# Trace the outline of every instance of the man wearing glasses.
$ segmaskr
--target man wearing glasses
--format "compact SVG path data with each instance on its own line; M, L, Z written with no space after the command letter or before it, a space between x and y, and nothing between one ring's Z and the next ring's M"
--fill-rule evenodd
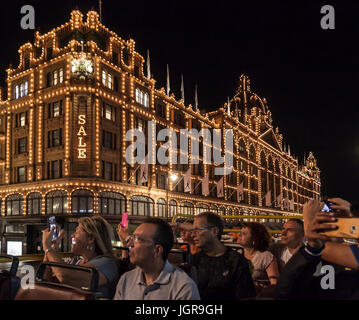
M198 287L202 300L209 300L217 299L221 300L234 300L245 299L255 297L256 293L252 278L250 273L248 261L243 256L232 249L224 246L220 241L223 230L223 223L221 219L218 215L209 212L205 212L195 216L193 228L194 238L194 242L196 246L202 249L200 252L192 256L192 264L196 267L198 282Z
M114 300L199 300L200 298L196 284L185 272L169 263L167 258L174 242L172 229L167 222L157 218L149 218L135 230L133 235L128 240L130 262L137 267L134 270L124 273L121 277L117 286Z

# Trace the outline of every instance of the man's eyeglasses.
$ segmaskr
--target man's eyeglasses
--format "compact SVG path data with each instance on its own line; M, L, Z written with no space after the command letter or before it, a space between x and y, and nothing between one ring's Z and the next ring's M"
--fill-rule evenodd
M127 243L131 242L132 241L136 243L146 242L153 243L155 243L151 240L148 240L141 237L137 235L130 235L128 238Z
M196 233L206 230L210 230L210 229L215 227L213 226L203 226L205 227L201 227L194 229L192 229L191 232Z

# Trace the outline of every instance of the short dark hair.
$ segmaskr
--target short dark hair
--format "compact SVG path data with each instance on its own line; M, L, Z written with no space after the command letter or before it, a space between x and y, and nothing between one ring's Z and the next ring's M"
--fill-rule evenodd
M218 215L211 212L203 212L199 214L194 218L203 217L205 217L209 226L217 227L219 231L218 232L217 237L220 241L223 233L223 222L221 218Z
M254 245L253 245L255 250L257 250L261 252L268 250L270 244L271 238L265 226L259 223L253 222L246 222L243 224L243 228L247 228L250 229L251 235Z
M300 229L301 233L305 234L304 233L304 224L302 220L300 219L292 218L287 221L291 221L296 222Z
M165 221L159 218L148 218L143 222L146 223L154 224L158 227L153 237L153 242L154 240L155 244L159 244L163 247L163 251L162 256L163 260L166 261L174 242L174 238L172 229L170 225Z

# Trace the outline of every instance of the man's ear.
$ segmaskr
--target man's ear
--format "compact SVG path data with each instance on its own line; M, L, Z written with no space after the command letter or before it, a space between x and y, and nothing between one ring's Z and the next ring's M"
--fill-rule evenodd
M163 249L162 245L158 244L156 244L155 247L155 255L158 256L162 257Z
M219 232L219 228L218 227L214 227L212 228L212 232L217 238L217 236Z

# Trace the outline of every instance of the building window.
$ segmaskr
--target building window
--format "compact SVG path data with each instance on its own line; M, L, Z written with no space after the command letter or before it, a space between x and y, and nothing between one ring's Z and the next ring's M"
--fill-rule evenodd
M15 87L15 99L18 99L19 97L19 87L17 84Z
M30 215L39 215L41 214L42 206L42 197L40 193L34 192L35 193L31 193L27 198L27 214Z
M57 191L52 191L47 194L46 197L46 214L50 215L51 214L66 214L67 212L67 208L68 204L67 199L67 194L65 191L59 190L55 190Z
M102 161L102 178L106 180L116 180L112 178L115 176L116 178L116 173L113 177L113 164L110 162ZM116 165L115 166L116 168Z
M56 69L53 73L53 85L57 85L58 81L58 72Z
M48 104L48 118L53 118L61 116L63 111L62 110L62 101L63 100Z
M94 197L92 192L88 190L82 189L81 190L77 190L72 193L71 201L72 203L72 213L91 214L93 213L93 203Z
M145 132L145 124L143 119L139 118L136 117L136 128L141 131L144 132Z
M157 176L157 188L162 189L164 189L165 191L167 183L166 182L167 179L165 178L168 177L164 174L160 174L158 175Z
M23 215L23 206L24 202L23 197L19 194L13 194L15 195L10 195L6 200L6 213L8 216L15 215Z
M60 68L59 71L59 83L63 83L64 77L63 78L64 73L63 72L63 68Z
M133 196L130 200L130 209L131 215L138 216L153 216L153 201L151 198L143 196Z
M166 201L163 199L158 199L157 202L157 216L160 217L166 217Z
M22 138L21 138L17 140L17 152L18 154L22 154L26 153L26 137Z
M169 203L169 217L174 217L177 213L177 204L175 200L170 200Z
M53 179L62 178L62 160L57 160L53 161L49 161L47 164L47 173L48 179Z
M15 86L14 93L14 98L16 99L21 98L28 95L28 81L26 81L20 84Z
M166 118L166 112L165 114L166 109L167 108L163 105L159 103L157 104L156 105L156 112L157 116L158 116L162 118Z
M175 110L174 115L174 123L182 128L185 128L185 118L183 113L179 111Z
M113 75L109 73L104 70L102 72L102 84L110 89L113 89Z
M103 104L102 115L103 117L109 120L114 121L116 120L116 108L112 106L105 103Z
M103 70L102 73L102 83L105 87L106 86L107 80L107 75L106 71Z
M111 133L104 130L102 130L102 145L103 147L111 149L116 150L116 134Z
M20 183L24 182L26 181L25 176L25 171L26 171L24 166L20 167L18 167L17 170L17 182Z
M193 215L194 213L194 205L191 203L187 202L183 202L180 206L180 214Z
M126 210L126 198L121 194L113 192L100 192L98 196L98 206L99 214L108 215L119 215L123 214Z
M202 204L200 204L197 206L195 211L197 212L195 213L196 215L201 213L202 212L210 211L210 207L208 205L204 204L200 203Z
M149 98L148 93L146 93L137 88L136 89L136 96L135 94L136 102L138 103L145 107L149 107Z
M59 129L50 131L48 131L48 148L59 146L63 145L62 144L62 128Z
M47 87L53 86L63 83L64 77L63 68L59 68L59 69L47 73Z
M15 127L17 128L21 127L25 127L28 123L28 117L27 112L28 111L16 114L15 115Z

